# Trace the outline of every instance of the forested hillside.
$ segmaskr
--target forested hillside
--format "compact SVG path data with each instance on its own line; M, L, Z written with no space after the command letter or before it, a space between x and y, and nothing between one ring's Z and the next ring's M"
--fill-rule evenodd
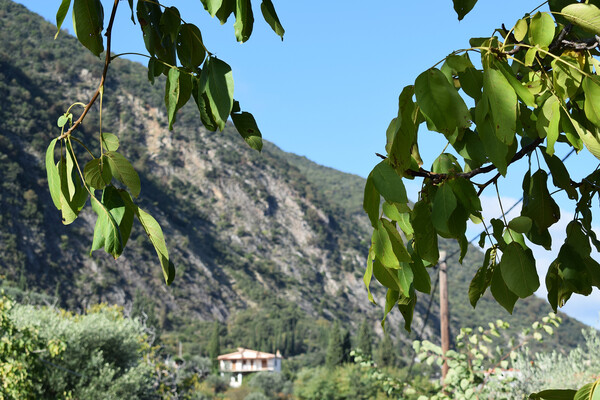
M165 286L155 254L141 229L133 229L130 246L117 261L98 251L89 256L94 220L90 212L65 228L48 192L42 157L51 139L59 135L55 120L75 101L86 101L96 87L103 64L66 34L53 41L56 27L8 0L0 0L0 205L0 273L3 286L14 291L40 293L61 306L75 311L100 302L124 305L126 310L143 308L161 332L166 343L182 342L186 352L206 354L213 320L222 322L222 348L244 346L272 352L279 348L286 357L309 353L303 363L323 363L328 328L336 320L353 333L365 317L381 336L381 307L369 304L362 280L370 236L368 220L361 211L363 179L321 166L267 144L261 154L246 147L232 126L213 134L202 127L197 113L183 107L174 130L169 132L165 111L161 107L165 84L159 79L152 87L146 80L145 66L125 60L114 60L106 85L103 120L104 130L119 135L122 153L134 161L142 182L140 205L151 212L162 225L178 273L172 286ZM512 317L486 296L479 303L475 312L467 302L468 279L482 260L482 253L471 251L461 266L454 255L449 261L452 320L453 330L504 317L516 327L523 327L551 310L546 302L536 298L519 302ZM582 324L567 318L558 334L563 345L573 345L579 341ZM399 312L389 315L387 325L394 338L408 341ZM79 133L93 137L98 130L98 114L91 111ZM437 334L436 302L423 335L434 340ZM418 303L413 327L421 332L427 301ZM440 242L452 254L455 244ZM399 346L409 354L410 346Z

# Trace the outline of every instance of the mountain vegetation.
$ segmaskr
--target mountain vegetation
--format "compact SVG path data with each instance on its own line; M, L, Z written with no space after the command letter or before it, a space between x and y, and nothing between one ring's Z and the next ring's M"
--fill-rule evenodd
M0 168L3 172L0 194L0 269L3 289L20 302L58 306L79 313L99 303L119 304L127 315L143 318L151 331L158 335L166 353L175 354L180 344L186 357L214 357L215 339L221 352L241 346L272 352L281 349L289 377L307 366L336 365L348 357L348 338L363 324L361 338L370 337L382 344L371 351L377 360L394 367L408 364L414 355L410 342L416 338L437 341L437 306L428 307L429 295L416 306L412 333L405 333L400 314L388 314L385 336L379 323L383 316L380 308L369 304L362 279L367 260L372 225L361 210L365 179L314 164L305 158L283 152L266 141L261 153L240 145L241 138L230 123L219 133L207 131L191 104L178 111L173 131L168 131L170 116L163 110L164 79L157 77L154 87L146 83L146 67L127 60L115 59L104 87L103 126L117 136L124 155L133 162L142 185L137 204L160 220L176 275L171 286L165 286L154 249L140 225L131 229L128 250L116 261L108 254L91 250L96 215L88 208L67 228L53 205L43 165L47 144L61 133L55 123L75 98L90 97L103 70L97 58L80 48L76 39L63 33L53 40L57 28L9 0L0 0L0 151ZM485 324L502 314L511 325L505 336L512 336L549 311L549 304L535 297L518 302L511 317L488 294L480 299L475 313L467 296L470 279L483 262L483 254L473 247L460 265L455 243L440 239L440 248L453 256L448 259L453 331ZM572 348L582 341L581 324L564 316L564 324L547 344ZM93 144L99 119L94 107L77 131ZM304 371L301 380L318 379L319 369ZM372 289L378 304L385 303L385 291ZM344 380L359 369L348 365ZM85 149L76 147L72 150L85 158ZM437 270L428 269L434 283ZM329 333L340 327L336 338ZM327 353L332 342L337 348Z

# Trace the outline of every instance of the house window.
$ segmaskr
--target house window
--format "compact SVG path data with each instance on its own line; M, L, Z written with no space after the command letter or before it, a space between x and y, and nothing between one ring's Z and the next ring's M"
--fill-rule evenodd
M267 362L266 360L262 360L262 368L267 368Z

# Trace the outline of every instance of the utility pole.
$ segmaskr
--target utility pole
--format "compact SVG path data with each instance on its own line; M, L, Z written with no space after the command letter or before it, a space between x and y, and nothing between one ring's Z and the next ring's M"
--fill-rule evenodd
M446 258L446 251L440 251L439 272L440 303L440 321L441 343L441 347L444 357L450 346L449 329L449 317L448 294L447 269ZM447 361L445 359L442 368L442 384L444 381L449 369Z

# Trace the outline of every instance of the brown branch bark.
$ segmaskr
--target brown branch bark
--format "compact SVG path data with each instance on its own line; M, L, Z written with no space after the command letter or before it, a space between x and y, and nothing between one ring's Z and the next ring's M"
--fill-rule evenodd
M120 0L114 0L110 18L105 34L107 38L107 42L104 66L99 86L79 117L68 130L58 137L58 141L71 135L74 130L82 123L90 109L96 101L103 89L109 66L111 59L110 55L111 45L111 38L113 25L119 1Z
M420 168L419 171L407 170L406 173L414 177L422 177L427 179L431 179L434 183L438 183L447 179L451 176L457 177L461 177L466 179L470 179L478 175L490 172L498 168L492 164L477 168L469 172L463 173L452 174L436 173ZM509 166L513 163L519 160L539 146L543 142L543 138L539 138L534 141L517 152L509 162ZM496 176L487 182L478 186L485 188L487 186L499 178L499 173Z

